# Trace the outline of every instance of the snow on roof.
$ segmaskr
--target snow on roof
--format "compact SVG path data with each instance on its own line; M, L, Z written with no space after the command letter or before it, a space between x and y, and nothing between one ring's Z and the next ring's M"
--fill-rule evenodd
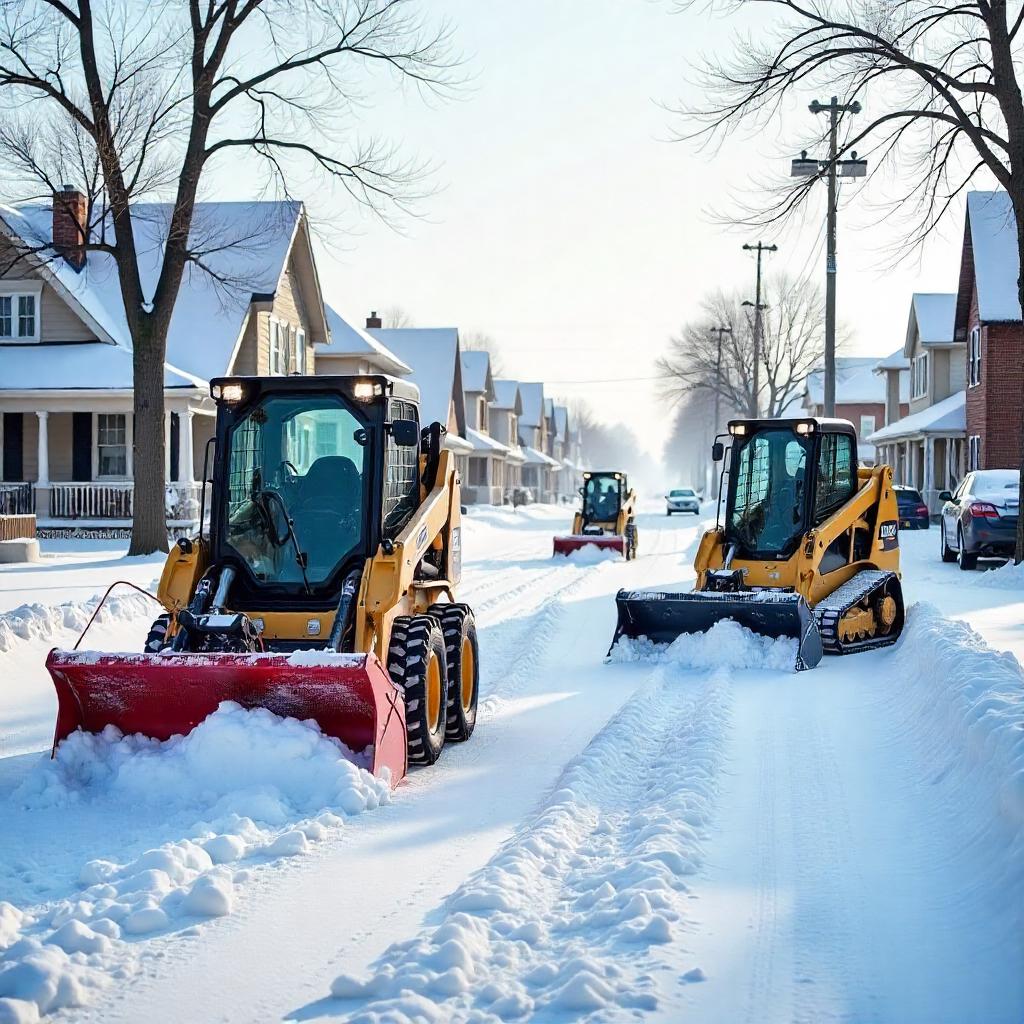
M1002 190L990 192L970 192L967 198L967 212L971 240L980 319L984 321L1018 321L1022 319L1018 291L1019 260L1016 226L1010 196Z
M516 380L496 379L493 381L494 387L494 397L491 404L496 408L521 412L522 405L519 384Z
M196 251L208 250L202 259L212 273L229 280L227 285L217 283L208 273L191 263L185 270L169 328L166 360L171 366L205 380L226 373L242 329L243 315L254 296L275 294L302 214L302 203L291 201L275 202L218 202L197 204L190 239ZM114 341L128 349L131 345L116 268L112 255L91 251L80 273L50 250L41 254L47 269ZM143 203L132 205L134 231L144 296L151 298L160 273L171 205ZM0 208L0 215L7 227L32 247L50 245L52 225L52 205L33 204Z
M836 357L836 403L883 403L887 400L885 382L873 372L879 361L877 356L863 357ZM808 377L806 383L806 394L813 406L824 404L824 368L813 371ZM900 401L909 401L909 374L900 378Z
M413 372L410 367L370 334L344 318L331 305L325 305L326 318L331 340L329 344L316 346L317 357L365 356L370 362L376 364L385 372L393 375L404 376Z
M0 391L88 389L133 389L133 356L129 350L118 345L96 342L0 346ZM164 388L190 388L196 386L196 381L165 366Z
M908 370L910 364L908 358L904 356L902 346L889 355L878 361L875 365L874 369L877 374L888 370Z
M961 391L918 412L891 423L870 435L866 440L876 446L885 441L925 434L950 434L963 433L966 428L965 405L965 392Z
M470 392L487 393L488 389L487 385L490 374L490 365L489 354L485 351L466 351L461 354L462 371L464 391Z
M560 464L554 459L532 447L523 445L522 449L526 465L543 465L560 468Z
M425 424L436 421L448 425L449 411L454 400L456 423L460 431L465 431L465 418L458 331L456 327L443 328L369 328L368 332L411 367L413 382L419 386L421 397L421 421Z
M537 382L519 382L519 389L522 401L522 412L520 418L521 425L529 427L540 427L542 418L544 401L543 388L543 383Z
M555 437L559 440L563 440L567 437L568 429L568 411L566 407L560 405L554 407Z
M475 451L481 451L506 454L511 450L508 447L495 439L472 428L467 428L466 438L470 443Z
M952 344L954 340L954 326L957 298L956 294L939 293L914 293L912 300L912 317L904 353L908 355L913 344L912 329L915 322L917 326L917 335L922 345L945 345Z

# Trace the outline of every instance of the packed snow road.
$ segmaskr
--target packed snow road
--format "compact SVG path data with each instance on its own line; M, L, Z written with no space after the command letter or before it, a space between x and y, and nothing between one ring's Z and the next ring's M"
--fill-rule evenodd
M686 585L698 532L695 520L643 515L640 560L550 559L551 533L565 530L566 512L536 507L521 513L475 510L467 522L467 569L462 597L475 607L481 631L482 710L476 734L391 795L299 724L226 708L177 746L100 740L71 744L56 764L27 753L52 700L41 657L79 621L80 610L22 612L1 656L0 736L14 755L0 759L0 1022L50 1013L53 1021L263 1021L336 1019L367 1022L536 1020L979 1022L1006 1024L1024 1019L1024 743L1024 679L1017 658L991 650L984 641L1022 653L1021 581L1009 570L969 576L937 561L929 533L903 535L904 579L912 606L904 639L893 649L826 661L815 671L794 675L792 642L759 639L728 622L660 651L638 641L604 662L618 587ZM129 602L101 626L110 644L135 648L149 612ZM13 688L32 714L11 714Z

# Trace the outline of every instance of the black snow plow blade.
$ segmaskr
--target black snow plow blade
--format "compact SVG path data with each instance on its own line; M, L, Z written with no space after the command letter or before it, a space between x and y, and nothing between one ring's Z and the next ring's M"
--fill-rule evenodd
M798 640L796 670L815 668L823 654L822 640L813 612L801 595L792 593L746 591L725 593L696 591L679 593L619 590L616 599L618 617L615 633L609 653L621 637L637 638L644 637L655 643L670 643L682 634L704 633L721 619L730 619L758 634L773 638L792 637Z

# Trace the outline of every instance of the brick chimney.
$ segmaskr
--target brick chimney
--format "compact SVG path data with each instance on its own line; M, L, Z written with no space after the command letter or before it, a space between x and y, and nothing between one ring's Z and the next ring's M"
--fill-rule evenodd
M366 328L382 328L382 319L378 316L376 311L373 311L366 319Z
M84 243L87 218L87 204L86 197L70 185L64 185L61 191L53 193L52 238L54 249L66 259L76 270L80 270L84 265L86 257Z

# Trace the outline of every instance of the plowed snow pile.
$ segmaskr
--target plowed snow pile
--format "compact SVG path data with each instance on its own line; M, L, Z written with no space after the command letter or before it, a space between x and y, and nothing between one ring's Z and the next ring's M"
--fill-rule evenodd
M90 991L132 972L137 949L125 939L189 926L200 919L230 914L237 887L252 871L240 865L306 852L312 843L342 826L344 817L374 808L390 799L388 783L351 764L341 743L320 733L315 726L226 703L190 734L162 743L140 736L124 737L111 727L101 735L75 733L60 746L56 759L43 761L10 798L15 807L40 812L73 804L92 804L109 816L111 836L116 837L119 824L137 814L162 812L169 827L184 838L162 844L125 863L102 859L86 862L78 875L82 890L72 897L21 910L0 901L0 1024L35 1020L38 1014L85 1002Z

